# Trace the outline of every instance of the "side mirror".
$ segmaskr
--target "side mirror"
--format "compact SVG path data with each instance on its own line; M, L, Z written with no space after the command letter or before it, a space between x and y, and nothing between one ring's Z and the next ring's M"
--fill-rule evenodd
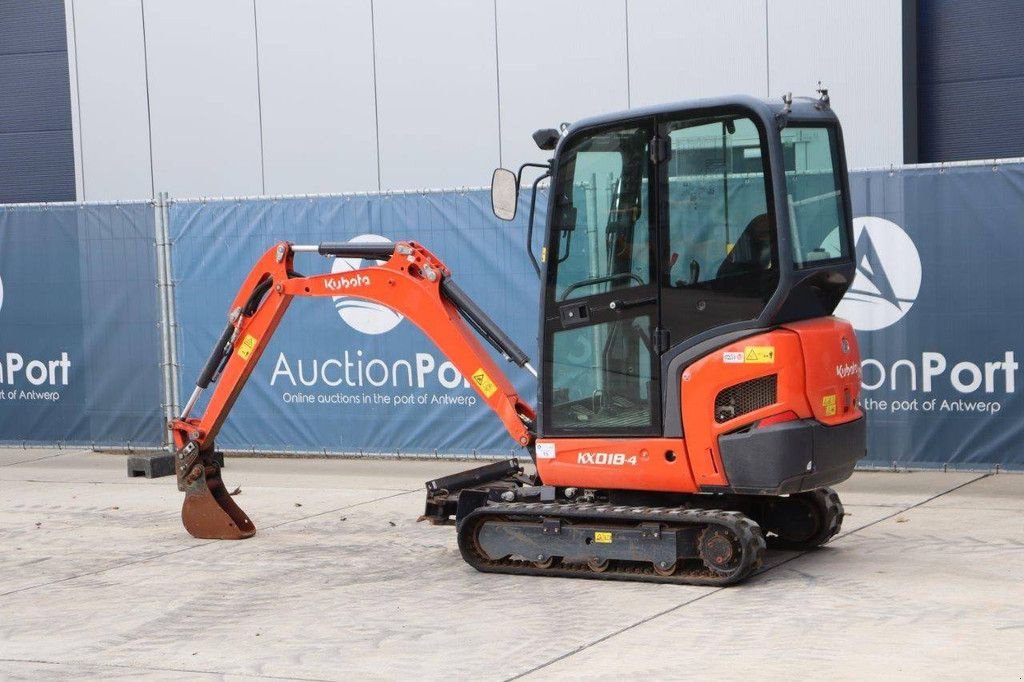
M513 220L516 214L518 199L518 180L516 174L510 170L502 168L497 168L492 175L491 194L492 210L496 217L502 220L509 221Z

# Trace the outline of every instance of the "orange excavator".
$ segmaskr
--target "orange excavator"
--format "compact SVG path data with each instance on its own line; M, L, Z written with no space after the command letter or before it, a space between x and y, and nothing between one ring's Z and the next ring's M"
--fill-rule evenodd
M861 360L852 326L831 315L855 276L851 209L841 129L824 90L816 97L769 101L734 96L627 111L534 133L538 147L554 153L548 164L524 164L517 173L499 168L492 179L492 206L499 219L514 218L524 171L536 166L526 248L541 281L539 361L535 370L527 355L465 294L441 259L417 242L276 244L256 263L231 306L227 324L180 418L171 423L184 526L197 538L241 539L254 535L255 525L229 495L221 478L213 440L294 297L353 296L383 304L408 318L427 334L469 382L536 467L527 474L516 457L427 482L424 521L456 527L462 557L477 570L488 572L711 585L735 584L757 569L768 546L811 550L839 533L845 511L831 485L846 479L865 452L865 418L858 405ZM293 261L306 253L367 260L367 266L344 274L298 275ZM536 409L521 399L481 339L506 359L539 377ZM539 259L531 248L537 186L550 178L546 231ZM191 416L201 392L215 385L201 417Z

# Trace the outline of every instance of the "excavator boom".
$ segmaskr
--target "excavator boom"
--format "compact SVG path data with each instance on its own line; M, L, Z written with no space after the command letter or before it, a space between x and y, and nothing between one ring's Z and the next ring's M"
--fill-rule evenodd
M481 336L508 360L536 374L526 354L492 322L455 283L443 262L416 242L359 244L326 242L318 245L296 245L281 241L261 257L243 283L230 309L229 321L204 368L181 416L170 424L176 450L176 470L179 489L186 493L181 520L194 537L217 539L241 539L256 533L254 524L227 494L214 453L214 440L231 409L294 297L335 297L343 294L380 303L410 319L437 345L495 413L516 443L527 448L533 446L535 411L521 399L504 373L476 337ZM293 271L294 254L306 251L324 256L370 259L380 264L348 272L304 277ZM215 385L201 416L190 416L202 393L211 384Z

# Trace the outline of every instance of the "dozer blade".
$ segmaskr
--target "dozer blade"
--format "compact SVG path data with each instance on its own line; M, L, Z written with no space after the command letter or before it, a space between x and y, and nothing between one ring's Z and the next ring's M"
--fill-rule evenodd
M182 507L181 518L186 530L194 537L204 539L244 539L253 536L256 531L254 524L236 503L225 487L220 475L220 468L207 457L201 457L189 468L187 459L178 458L179 474L179 486L186 494Z

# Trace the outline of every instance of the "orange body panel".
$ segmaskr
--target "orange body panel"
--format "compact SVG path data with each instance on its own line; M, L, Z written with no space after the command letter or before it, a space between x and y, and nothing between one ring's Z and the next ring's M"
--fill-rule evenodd
M853 328L847 321L833 317L829 317L787 324L785 328L797 333L807 361L805 379L807 396L815 419L830 426L848 422L863 416L858 406L858 399L861 386L861 363L858 344ZM827 409L833 395L835 397L834 410Z
M676 438L633 438L627 439L605 438L558 438L538 440L537 445L537 469L544 483L549 485L607 489L621 489L676 492L695 492L696 488L687 459L684 440Z
M546 484L586 488L643 490L667 492L698 492L702 487L723 487L729 484L718 446L718 437L747 427L763 419L787 413L793 418L814 419L828 426L849 422L863 416L856 403L860 387L860 359L853 328L841 319L826 317L786 325L780 328L748 337L714 351L690 365L682 374L680 389L685 439L645 438L545 438L537 442L537 467ZM724 421L716 421L715 402L720 392L739 383L772 375L776 375L776 402Z
M743 339L713 352L694 363L683 372L681 386L682 420L696 482L699 486L723 486L728 484L718 447L718 437L761 419L788 411L795 412L799 418L811 417L811 411L806 398L804 381L805 363L799 339L795 333L785 330L775 330ZM721 391L736 384L771 375L777 375L777 399L775 403L721 423L715 420L715 400Z

